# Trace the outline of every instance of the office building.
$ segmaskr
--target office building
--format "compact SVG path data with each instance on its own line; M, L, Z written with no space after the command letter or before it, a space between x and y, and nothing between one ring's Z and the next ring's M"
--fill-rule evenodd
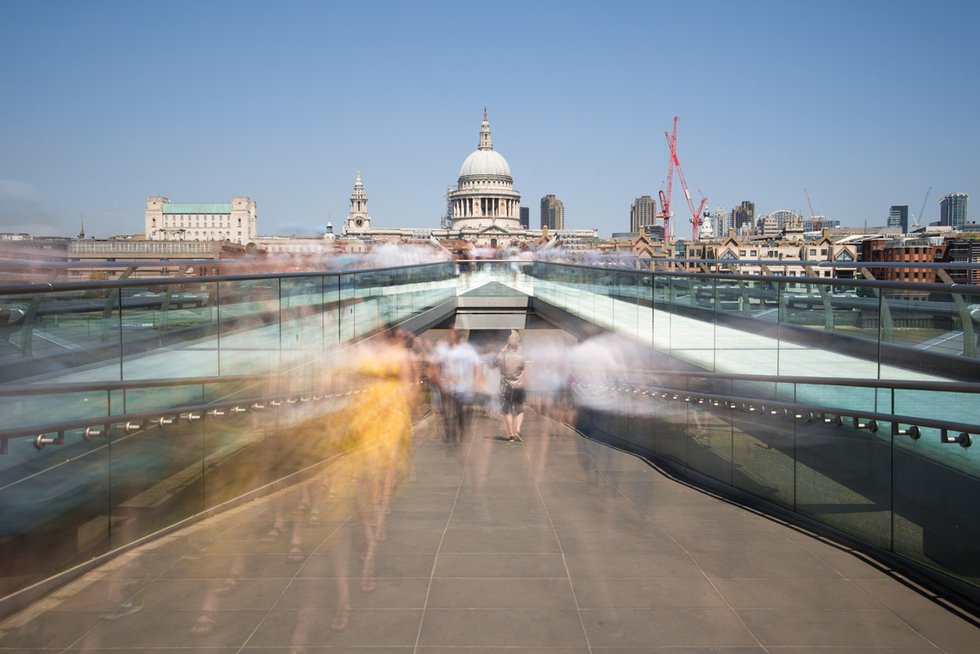
M173 204L165 197L156 196L147 198L145 214L145 236L146 240L209 241L228 241L245 246L256 239L257 218L255 201L247 197L233 197L230 204Z
M940 225L958 228L966 224L967 220L967 212L968 194L962 193L953 193L943 196L940 202Z
M635 199L631 206L630 213L630 232L637 233L645 233L655 224L656 212L656 202L650 195L643 195Z
M887 225L889 227L900 227L903 234L909 232L908 209L908 205L892 205L890 209Z
M751 233L755 226L755 206L753 201L741 201L740 205L732 210L731 224L736 231L744 234Z
M541 200L540 207L541 229L547 228L552 231L564 229L564 210L563 203L553 195L545 195Z
M530 228L529 207L520 206L520 223L522 228L526 230Z

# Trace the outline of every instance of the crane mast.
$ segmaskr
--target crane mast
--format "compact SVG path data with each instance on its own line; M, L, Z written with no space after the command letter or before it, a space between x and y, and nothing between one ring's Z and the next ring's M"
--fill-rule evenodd
M668 145L668 167L666 179L666 194L664 190L659 190L659 197L661 205L661 210L658 216L662 219L664 228L664 241L668 243L671 239L670 226L670 220L672 216L671 205L672 184L674 167L674 158L673 154L676 146L676 134L678 118L675 115L672 135L665 131L665 135Z
M668 140L670 147L670 154L673 168L676 168L684 193L687 202L692 215L692 240L699 240L702 220L702 212L707 201L707 198L702 196L699 207L695 208L693 200L689 190L677 152L676 141L676 131L677 117L675 117L675 122L674 127L675 131L672 140L668 135Z
M820 230L822 226L822 223L816 219L816 217L810 197L806 188L804 188L804 191L808 205L810 210L812 226L813 230Z
M927 190L924 198L918 215L913 215L911 223L913 229L918 229L920 220L924 211L927 201L932 189L931 185Z

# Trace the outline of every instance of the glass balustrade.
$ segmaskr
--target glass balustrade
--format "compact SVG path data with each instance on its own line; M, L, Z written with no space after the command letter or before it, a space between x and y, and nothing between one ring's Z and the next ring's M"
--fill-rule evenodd
M668 367L647 372L635 386L623 378L601 409L590 411L586 424L597 437L641 451L769 501L874 546L885 549L980 587L980 512L976 498L980 489L980 467L976 448L967 446L980 432L980 361L977 356L977 323L980 318L980 293L970 287L921 284L729 274L647 273L650 304L627 297L620 272L540 262L534 269L536 297L576 316L636 339L667 356Z
M335 389L331 374L341 347L376 330L451 301L456 291L452 265L448 263L336 274L266 275L190 279L62 284L49 289L9 288L0 297L0 416L0 569L0 597L12 593L80 563L310 467L336 453L343 420L337 418L350 388Z
M654 272L548 263L474 262L461 278L450 263L326 274L267 275L60 285L44 290L29 288L0 295L0 410L5 419L0 435L0 523L2 530L2 595L311 466L330 454L332 416L343 407L343 390L331 387L328 360L345 345L434 308L487 282L506 283L578 318L648 347L650 359L632 358L622 380L600 392L610 397L601 407L580 406L578 422L583 431L715 480L978 587L977 451L968 439L980 437L976 316L980 295L969 288L721 273ZM296 429L309 420L322 420L322 438L296 438Z

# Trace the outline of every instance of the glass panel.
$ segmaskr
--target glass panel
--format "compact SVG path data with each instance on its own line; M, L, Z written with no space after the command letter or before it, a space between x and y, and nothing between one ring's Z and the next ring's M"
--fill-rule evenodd
M267 449L270 433L268 425L277 418L272 412L277 410L262 402L264 409L251 408L253 403L247 402L240 406L247 409L241 413L226 412L223 417L207 420L207 428L201 435L200 441L206 461L202 486L202 504L206 509L235 498L272 480L267 473L267 466L279 455L274 448Z
M779 504L792 507L796 498L794 487L794 460L795 426L793 420L769 413L760 406L753 405L754 411L738 410L732 412L733 449L733 461L732 484L737 487Z
M973 500L980 491L980 466L977 462L976 443L967 448L958 443L959 429L947 431L944 443L941 430L907 423L895 424L894 550L898 553L961 578L975 585L980 583L980 518ZM975 425L978 407L975 394L965 393L895 390L895 413L903 416L953 420ZM975 442L980 436L972 432L971 439Z
M666 352L671 348L671 314L672 308L670 304L672 279L669 275L656 274L652 276L654 308L652 319L652 348Z
M710 308L711 287L692 280L691 276L673 276L671 280L670 349L671 356L703 370L713 370L715 360L714 325L712 324L713 312L706 308L697 306L699 299L706 297Z
M323 349L327 350L338 345L341 341L341 323L343 315L340 286L340 275L325 275L323 282L324 286L323 299L324 314L322 322L323 326Z
M63 443L46 444L40 452L35 448L33 439L28 437L11 439L7 453L0 458L4 467L0 470L0 594L5 595L106 552L109 548L110 519L109 510L109 450L103 438L86 439L80 429L64 432ZM57 439L58 433L48 433L46 437ZM103 402L101 412L107 410Z
M688 435L687 406L681 394L663 392L656 401L656 419L654 423L655 452L661 456L682 463L687 463L690 440Z
M798 421L796 484L797 492L796 510L844 532L854 535L880 547L887 548L891 547L891 448L887 433L888 425L878 425L886 438L879 438L870 430L856 428L854 422L845 418L841 425L829 424L817 419L808 423Z
M281 325L282 370L292 369L309 361L323 351L324 296L323 277L318 276L292 277L282 279Z
M339 323L340 329L340 344L347 343L353 341L357 335L356 322L358 315L358 295L355 287L356 277L352 274L345 274L340 276L340 319Z
M628 395L629 424L628 441L638 447L648 451L655 451L656 395L645 394L632 394Z
M188 376L218 375L218 357L216 343L216 310L213 303L213 284L187 283L124 287L121 291L122 318L121 323L121 336L123 348L123 378L133 380Z
M202 452L203 420L189 421L180 419L180 415L164 415L156 423L148 422L144 428L129 434L127 429L111 429L110 462L112 513L111 547L118 547L203 510L203 459Z
M975 308L980 301L980 294L926 292L914 288L888 290L885 294L887 311L883 310L882 378L924 378L924 374L976 378L980 372L980 361L977 357L978 316Z
M874 387L859 387L829 384L800 384L797 388L797 402L803 405L817 409L828 408L832 411L842 412L851 411L870 413L876 412L878 407L879 393ZM845 373L846 368L840 372Z
M689 449L691 466L701 472L726 483L732 483L733 457L733 431L731 423L731 411L721 406L716 407L707 399L701 397L692 400L688 405L691 444Z
M55 373L51 378L60 381L95 381L118 380L120 376L120 317L117 288L95 288L82 290L63 290L31 294L10 294L0 298L0 383L30 378L34 381L43 382L46 374Z
M234 375L264 374L279 368L279 341L280 337L279 308L279 280L275 278L261 278L218 282L218 311L220 327L218 337L220 375Z

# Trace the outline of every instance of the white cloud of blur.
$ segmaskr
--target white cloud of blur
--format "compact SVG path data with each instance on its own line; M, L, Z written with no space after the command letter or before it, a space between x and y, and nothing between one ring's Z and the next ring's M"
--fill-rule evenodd
M273 231L276 236L297 236L304 237L321 236L326 232L325 227L319 226L312 226L305 223L293 222L277 223Z
M638 373L642 373L646 358L643 346L626 338L611 332L606 332L586 339L575 346L569 354L573 390L577 405L600 409L615 410L622 402L622 392L613 389L631 386L633 377Z
M385 243L365 255L361 263L366 267L391 267L429 263L447 260L450 256L448 252L428 245L420 245Z

